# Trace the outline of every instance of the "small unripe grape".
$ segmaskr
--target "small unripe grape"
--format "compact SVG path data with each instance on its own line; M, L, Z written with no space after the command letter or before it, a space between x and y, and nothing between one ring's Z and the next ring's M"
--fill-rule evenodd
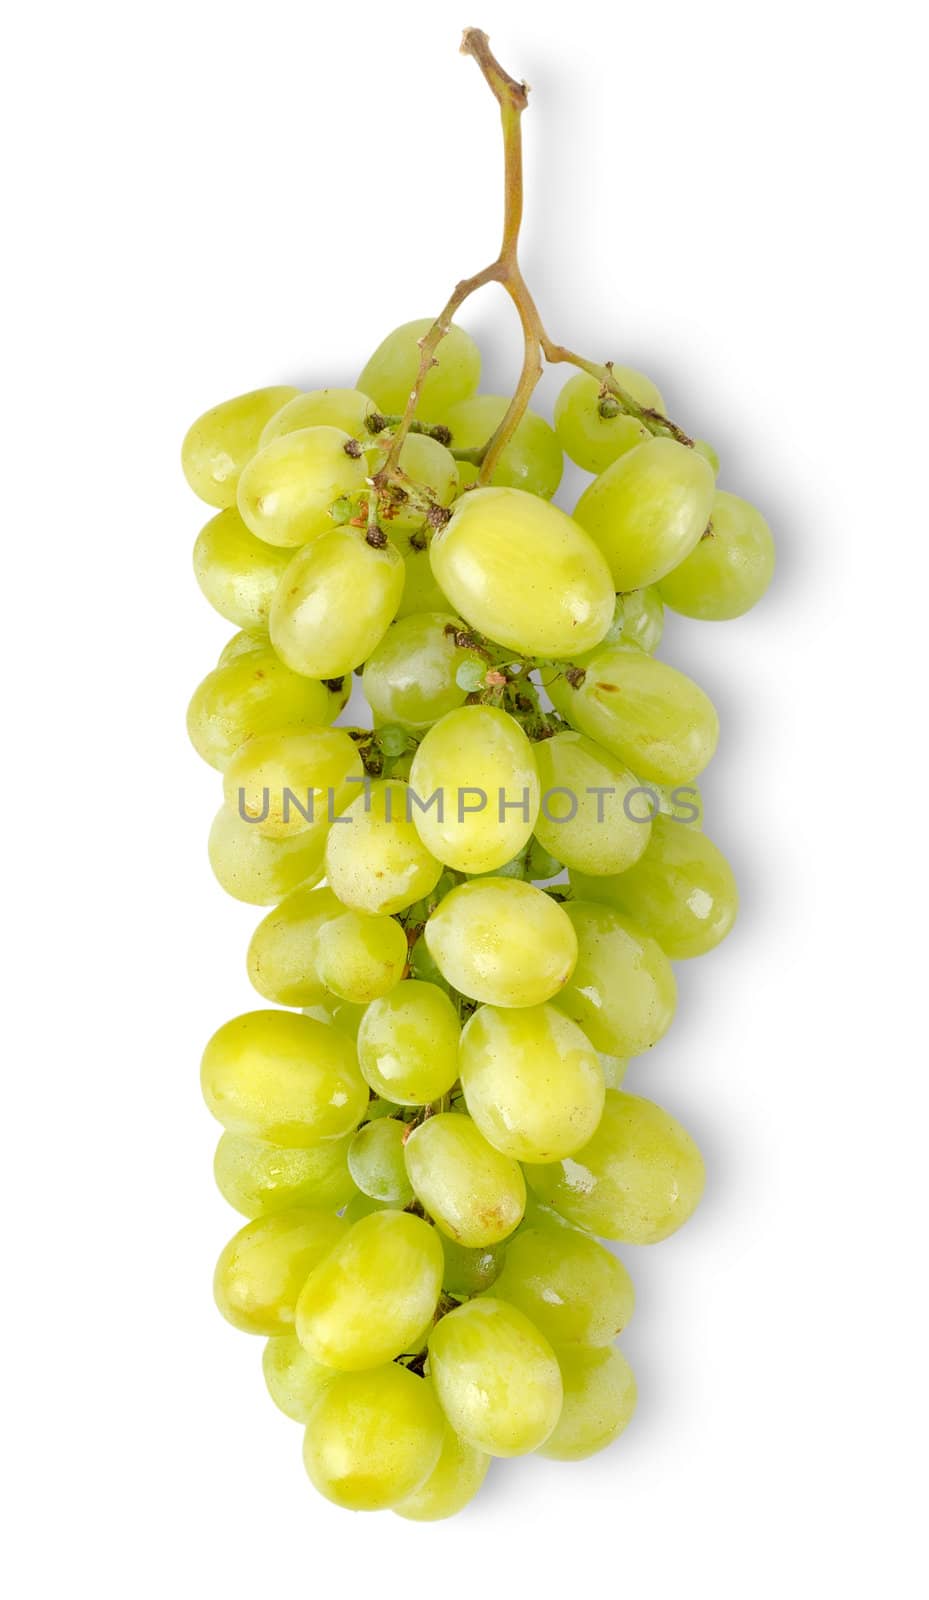
M649 841L650 822L638 820L629 798L640 787L638 778L614 755L575 730L565 730L537 743L534 749L542 793L540 812L535 825L535 837L563 864L591 873L622 873L641 857Z
M210 865L221 887L234 898L258 906L274 905L299 888L312 886L321 879L324 844L323 838L313 833L288 839L267 839L225 805L217 813L211 828L208 843Z
M444 1261L440 1239L434 1228L420 1218L399 1210L383 1210L357 1221L305 1280L297 1305L296 1327L298 1338L314 1359L345 1372L374 1367L416 1347L412 1342L433 1316L441 1289Z
M656 582L689 555L706 528L712 508L715 485L714 474L707 462L688 447L665 437L651 438L615 460L585 491L574 510L574 519L590 534L607 559L617 591L630 591Z
M244 524L236 509L228 507L210 520L201 531L194 546L193 559L195 576L202 592L216 610L242 630L266 628L272 599L289 558L286 552L277 550L256 538Z
M454 1431L477 1449L491 1455L509 1457L536 1450L552 1432L560 1414L563 1390L557 1359L548 1341L520 1311L504 1302L486 1297L472 1300L440 1319L429 1338L430 1370L440 1404Z
M603 394L600 380L581 371L566 381L555 402L554 411L555 428L560 443L566 454L582 469L598 475L622 455L650 437L649 430L635 418L618 409L620 403ZM627 367L614 367L613 375L619 385L644 407L664 413L664 403L658 389L644 376Z
M270 610L270 635L275 651L292 671L310 678L331 679L350 673L374 651L395 616L403 589L405 572L402 559L391 544L375 549L357 529L345 526L331 529L297 552L283 575Z
M329 831L325 854L326 879L343 904L363 912L393 915L431 892L441 875L442 865L428 850L409 815L408 786L400 780L378 780L356 799Z
M433 319L423 318L401 325L388 334L369 359L358 379L358 388L373 396L382 412L388 415L402 414L417 380L422 354L419 341L431 330ZM476 390L480 378L481 362L479 350L473 339L461 328L453 323L435 351L435 365L427 372L421 389L416 415L424 421L442 421L449 407L466 398Z
M184 439L182 449L182 467L188 482L197 495L211 505L221 508L235 506L237 485L241 471L257 450L262 430L269 419L300 391L288 386L276 386L252 391L224 402L203 413L192 425Z
M627 1324L634 1308L634 1289L625 1266L598 1242L577 1228L526 1226L507 1244L505 1261L494 1286L494 1295L520 1308L555 1347L583 1345L596 1346L609 1345Z
M757 603L768 587L774 572L774 544L768 524L754 507L733 493L717 492L713 502L710 523L704 535L685 559L661 580L660 588L663 599L675 611L703 620L728 620L741 616Z
M408 1520L421 1521L435 1521L454 1515L473 1499L486 1477L491 1457L465 1442L446 1423L441 1454L431 1475L415 1494L392 1508L396 1514Z
M366 426L366 418L377 409L372 399L357 389L332 387L297 394L276 412L263 429L260 442L262 448L281 436L312 427L326 426L338 429L364 443L371 439Z
M323 1000L327 991L316 969L317 942L320 931L327 922L342 914L343 908L330 888L322 885L314 888L300 889L286 897L257 927L249 945L247 959L248 975L254 987L264 998L285 1006L308 1006Z
M552 1002L581 1028L597 1050L624 1057L640 1054L654 1045L669 1029L676 1007L676 983L670 962L654 938L609 905L585 901L570 901L564 907L577 935L578 953L574 973Z
M331 506L342 497L358 493L364 488L367 466L363 455L351 455L345 447L350 444L350 436L337 427L315 426L284 434L259 450L242 472L237 491L237 507L244 522L255 535L271 545L293 549L318 538L332 528Z
M265 838L277 839L313 835L323 840L333 819L357 794L365 772L356 744L344 730L331 728L282 728L256 736L241 746L224 769L224 795L227 806Z
M344 1135L358 1125L368 1102L368 1090L359 1073L353 1043L343 1031L298 1014L266 1010L247 1013L223 1025L206 1045L201 1068L201 1085L208 1108L228 1131L287 1147L303 1147Z
M366 1195L388 1206L406 1207L414 1197L405 1162L404 1143L404 1124L387 1115L367 1123L354 1134L348 1153L348 1164L354 1183Z
M351 1134L307 1148L282 1148L239 1135L224 1132L217 1146L214 1159L214 1176L220 1192L230 1205L250 1219L283 1210L307 1207L321 1211L340 1210L357 1191L347 1160Z
M364 692L376 720L419 730L427 729L447 713L463 705L468 691L457 683L457 672L466 661L483 668L485 662L477 651L456 644L456 633L467 633L467 626L448 612L420 612L395 621L366 662L363 677Z
M459 1016L445 992L434 984L409 978L367 1008L358 1031L358 1056L362 1074L375 1092L403 1105L431 1104L450 1090L458 1077Z
M449 1112L431 1116L408 1135L405 1147L406 1169L415 1195L441 1232L462 1245L473 1248L486 1247L507 1238L520 1223L525 1208L526 1188L519 1165L488 1144L469 1115Z
M528 841L538 814L540 790L532 746L518 722L505 711L485 705L471 705L449 712L431 727L419 745L411 767L410 785L414 798L412 816L419 837L436 858L455 869L472 874L493 871L514 857Z
M188 734L199 756L222 772L244 741L284 726L306 727L330 724L343 706L345 697L319 682L290 670L266 643L263 647L243 651L208 674L192 696L187 715Z
M654 653L662 638L664 627L664 606L658 586L653 585L617 595L613 621L609 630L595 650L575 656L575 664L584 665L603 649L618 644L633 644L650 654Z
M270 1337L263 1352L263 1373L270 1396L279 1409L292 1420L305 1425L316 1402L323 1390L334 1378L333 1370L313 1361L292 1333Z
M464 1247L444 1234L442 1238L445 1267L443 1278L443 1289L453 1295L466 1299L484 1291L494 1283L502 1267L505 1256L505 1246L500 1244L475 1248Z
M352 1004L365 1005L389 993L402 978L407 959L408 947L404 929L392 917L348 911L322 926L317 938L315 962L319 976L329 991Z
M637 1394L634 1376L626 1358L618 1349L595 1349L572 1348L558 1350L557 1354L564 1387L563 1407L558 1423L539 1453L549 1459L568 1461L584 1459L603 1449L621 1433L630 1420L635 1409Z
M563 470L562 448L553 429L541 416L527 409L500 455L491 478L492 484L520 489L547 500L553 496L561 481ZM463 450L477 449L486 444L504 418L511 402L507 396L475 395L449 410L444 419L451 430L453 448Z
M516 879L493 877L464 882L445 896L426 924L424 938L443 975L456 990L474 999L502 1007L537 1006L552 997L569 979L576 961L577 943L572 925L559 904L540 889Z
M392 1363L367 1371L335 1374L313 1407L304 1442L304 1464L315 1489L336 1504L350 1510L372 1511L388 1509L407 1500L426 1483L439 1461L445 1434L445 1424L431 1383L398 1364Z
M350 1230L343 1219L333 1214L306 1209L279 1212L247 1223L229 1242L219 1257L214 1277L214 1294L218 1308L229 1322L241 1331L268 1336L287 1333L293 1329L297 1300L309 1273Z
M469 1112L488 1141L497 1149L519 1161L538 1162L566 1156L586 1143L597 1127L603 1109L605 1086L596 1050L579 1028L551 1003L514 1011L484 1006L474 1013L462 1032L459 1054L459 1071Z

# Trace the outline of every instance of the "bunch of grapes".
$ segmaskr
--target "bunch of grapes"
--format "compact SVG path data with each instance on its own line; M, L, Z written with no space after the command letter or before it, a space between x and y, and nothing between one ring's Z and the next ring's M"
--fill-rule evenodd
M479 393L479 349L449 313L395 329L367 362L354 389L263 388L219 405L193 423L182 458L190 486L217 511L195 543L195 574L208 601L239 630L194 695L187 724L197 752L222 774L224 797L208 842L213 872L231 896L268 909L248 946L248 976L266 1005L224 1024L206 1045L202 1091L222 1129L214 1169L221 1194L248 1220L222 1251L214 1276L217 1305L233 1326L265 1338L264 1373L273 1401L305 1429L304 1459L312 1483L336 1504L423 1520L453 1515L478 1491L491 1459L531 1452L571 1461L601 1450L625 1428L635 1406L635 1379L615 1341L633 1310L629 1272L600 1239L638 1246L663 1240L689 1218L703 1191L704 1165L690 1134L664 1109L622 1087L627 1064L662 1038L676 1010L673 962L712 950L733 926L737 891L725 858L703 832L697 779L717 745L717 713L696 683L656 658L665 607L712 621L742 615L762 594L772 574L771 533L751 505L717 488L715 455L669 421L656 386L633 369L583 363L538 334L541 351L581 367L559 394L553 426L530 409L532 354L514 400ZM507 238L499 262L455 293L497 278L530 319L537 316ZM465 38L503 107L522 109L526 97L473 32ZM566 455L593 476L570 516L553 504ZM354 674L359 674L371 726L340 726ZM503 125L512 157L519 115Z

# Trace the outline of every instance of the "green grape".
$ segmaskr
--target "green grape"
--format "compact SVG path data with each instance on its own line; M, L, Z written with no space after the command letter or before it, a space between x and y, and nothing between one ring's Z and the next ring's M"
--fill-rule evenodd
M264 837L272 839L314 836L323 842L332 821L358 792L356 785L364 780L364 768L356 745L346 731L332 728L282 727L248 740L233 756L224 771L224 795L227 806Z
M506 1010L485 1006L476 1011L461 1033L459 1071L469 1113L492 1146L519 1161L541 1162L567 1156L584 1145L596 1129L602 1112L605 1087L596 1051L579 1028L551 1004L516 1010Z
M598 1052L605 1083L608 1089L617 1089L622 1086L629 1064L627 1060L604 1052Z
M312 886L321 879L324 841L312 834L281 840L264 839L252 824L243 821L224 804L215 817L209 834L208 851L211 867L221 887L234 898L257 906L274 905L299 888Z
M486 1476L492 1458L459 1438L446 1423L441 1453L433 1472L420 1489L407 1499L392 1508L397 1515L412 1521L434 1521L453 1516L475 1497Z
M429 555L437 582L460 614L484 635L525 655L572 659L576 654L593 648L605 634L614 615L614 588L605 559L581 526L556 507L518 489L490 487L468 491L459 501L449 522L433 536Z
M217 667L222 667L244 655L257 650L270 650L270 641L266 631L252 632L241 630L232 636L223 648L217 661Z
M375 1092L401 1105L431 1104L450 1090L458 1077L458 1048L460 1029L457 1012L445 992L434 984L410 978L367 1008L358 1031L358 1057L363 1077Z
M229 1241L218 1259L214 1277L214 1299L224 1318L241 1331L267 1336L281 1335L293 1330L297 1301L308 1275L350 1231L343 1219L333 1214L309 1209L283 1211L249 1222Z
M409 786L400 780L378 780L356 799L329 832L325 855L326 879L344 905L363 912L393 915L431 892L441 875L442 864L429 853L410 817Z
M676 985L669 959L649 934L608 905L585 901L568 902L564 908L574 927L578 943L578 958L571 980L552 1002L581 1028L597 1050L624 1057L639 1054L652 1047L669 1029L676 1007Z
M284 1414L298 1423L306 1424L313 1407L323 1390L336 1376L331 1369L314 1362L304 1350L292 1333L270 1337L263 1352L263 1374L271 1398Z
M294 727L313 727L332 723L348 696L290 670L267 645L240 653L209 673L194 693L187 714L187 731L197 753L214 768L223 771L236 751L246 740L286 725Z
M321 425L283 434L259 450L243 470L238 484L237 503L240 515L251 532L270 545L293 549L316 539L332 529L331 507L339 499L362 491L368 469L363 455L352 454L350 436L338 428Z
M525 1184L518 1164L489 1145L469 1115L443 1111L420 1124L407 1138L405 1149L406 1169L415 1195L441 1232L465 1247L476 1248L490 1246L508 1237L522 1219L526 1196Z
M428 546L420 549L410 545L402 538L394 540L403 555L405 572L404 588L396 616L397 621L421 612L447 612L448 600L433 574Z
M436 858L455 869L471 874L492 871L506 863L523 848L531 835L539 809L540 787L532 747L518 722L506 712L487 705L471 705L448 712L425 735L416 752L411 768L410 785L414 798L412 816L419 837Z
M576 465L591 473L600 474L617 459L650 437L649 430L637 419L617 409L619 403L603 393L600 380L581 371L566 382L555 401L554 412L555 429L562 449ZM614 376L641 404L663 412L663 403L656 389L657 402L651 395L636 394L630 381L631 369L614 367Z
M501 1007L524 1007L538 1005L552 997L569 979L577 957L577 941L571 923L561 907L546 892L518 879L491 877L464 882L445 896L426 924L424 938L443 975L456 990L474 999Z
M270 611L270 636L275 649L287 666L304 676L331 679L350 673L372 653L392 621L402 594L405 571L402 559L390 544L375 549L358 530L345 526L332 529L295 554L281 581Z
M557 1359L548 1341L519 1310L490 1296L472 1300L441 1318L429 1338L430 1370L440 1404L453 1430L474 1447L492 1456L513 1457L538 1449L551 1434L560 1414L563 1390Z
M371 915L351 910L324 925L318 934L316 952L316 970L328 990L348 1002L361 1006L389 993L402 979L407 960L408 947L405 932L398 922L387 916Z
M559 485L563 474L562 450L554 430L541 416L527 409L501 454L491 477L493 485L517 488L548 500L553 496ZM455 449L469 450L484 447L509 410L510 400L507 396L475 395L447 411L444 419L452 432L452 442Z
M713 471L714 476L718 476L720 468L720 459L717 451L707 440L695 439L693 446L694 450L707 461Z
M358 1130L353 1137L348 1157L348 1165L355 1184L365 1194L385 1204L404 1208L413 1200L413 1192L407 1172L404 1154L404 1125L389 1115L367 1123Z
M658 586L648 586L644 588L617 595L613 623L604 638L594 651L583 653L575 658L575 664L583 665L602 649L617 644L633 644L650 654L654 653L662 638L664 627L664 607Z
M265 999L285 1006L309 1006L322 1001L327 992L316 968L317 942L320 931L326 923L342 913L342 906L328 886L297 889L286 897L259 924L252 937L247 954L248 975L253 986Z
M337 1374L325 1388L313 1408L304 1441L304 1465L315 1488L330 1501L349 1510L372 1511L388 1509L407 1500L423 1486L436 1468L443 1446L445 1425L431 1383L393 1362L368 1371Z
M379 1201L365 1194L359 1192L354 1195L345 1208L342 1214L347 1222L354 1223L365 1217L385 1209L390 1209L389 1203Z
M486 664L476 649L463 648L456 643L456 636L468 631L450 612L417 612L393 623L364 666L363 690L376 720L418 730L427 729L445 714L463 705L468 691L458 685L456 674L465 662L485 671Z
M250 1219L297 1207L310 1207L319 1211L340 1210L356 1192L347 1160L351 1134L308 1148L281 1148L236 1134L224 1133L219 1140L214 1159L214 1176L220 1192L230 1205Z
M694 451L672 439L662 437L650 439L620 457L595 480L582 495L573 513L576 520L591 536L607 558L616 590L627 591L655 583L686 557L700 539L710 517L715 489L714 475L708 463Z
M443 1233L442 1240L445 1265L443 1280L443 1289L450 1294L463 1298L468 1298L489 1288L498 1276L505 1258L505 1248L501 1245L472 1248L462 1246Z
M371 438L366 425L367 417L376 410L373 400L357 389L334 387L314 390L296 395L271 417L262 431L259 445L263 448L279 437L312 427L323 426L335 428L365 443Z
M257 390L238 396L206 411L192 425L185 437L182 448L182 467L187 481L196 494L210 505L225 509L235 505L239 474L258 448L261 433L267 421L300 391L288 386L277 386Z
M633 1283L624 1265L598 1242L578 1229L529 1225L508 1243L505 1261L494 1286L494 1295L520 1309L555 1347L580 1345L607 1346L627 1324L634 1308Z
M388 334L369 359L358 380L359 388L372 395L383 412L389 415L403 414L418 377L422 354L419 342L433 327L433 319L423 318L401 325ZM453 323L435 352L436 363L427 373L421 389L416 413L419 418L429 421L442 421L448 408L475 392L480 378L481 362L478 346L463 329Z
M297 1304L296 1327L298 1338L314 1359L345 1372L379 1366L406 1351L434 1313L441 1289L444 1260L438 1233L418 1216L398 1210L383 1210L361 1219L307 1277Z
M397 464L408 482L399 485L408 499L389 504L381 514L382 526L392 537L397 533L409 533L422 528L426 522L426 507L416 503L416 489L429 491L427 497L445 508L452 504L459 491L459 468L449 449L432 437L416 433L408 435L402 446ZM373 475L381 471L387 460L387 449L380 449L373 454L368 472Z
M203 528L195 543L193 557L195 577L206 599L223 616L242 629L260 629L266 626L272 598L289 559L286 553L272 548L255 537L244 524L236 509L230 507L218 513Z
M619 1090L608 1090L601 1123L587 1145L568 1160L526 1168L526 1178L542 1200L560 1212L569 1221L603 1237L633 1244L649 1244L665 1239L688 1220L702 1195L705 1178L703 1160L693 1139L675 1119L654 1103Z
M714 753L718 737L718 717L711 701L695 683L677 670L633 647L614 646L600 651L586 664L584 682L574 690L562 676L546 686L553 703L576 727L624 761L643 781L672 786L690 783L708 763Z
M602 901L633 919L639 927L652 936L673 961L701 955L716 947L732 928L738 909L738 892L732 870L722 853L705 835L664 816L655 818L648 850L630 870L615 877L590 878L578 873L571 873L572 889L581 899Z
M562 1461L578 1460L591 1456L611 1443L625 1428L634 1413L637 1395L634 1375L625 1356L617 1349L570 1349L557 1352L564 1388L563 1408L558 1423L539 1453L547 1458Z
M227 1130L284 1147L302 1147L341 1137L357 1126L367 1106L368 1090L358 1070L353 1043L342 1031L299 1014L260 1009L237 1017L220 1028L207 1043L201 1066L201 1087L208 1108Z
M757 603L770 584L774 569L774 544L768 524L754 507L736 495L720 491L714 498L709 526L690 554L661 580L661 596L671 608L690 617L713 621L728 620L741 616Z
M638 820L629 794L639 794L639 781L617 757L575 730L563 730L533 747L542 789L541 811L535 825L535 836L561 863L593 874L622 873L640 858L649 841L650 822Z

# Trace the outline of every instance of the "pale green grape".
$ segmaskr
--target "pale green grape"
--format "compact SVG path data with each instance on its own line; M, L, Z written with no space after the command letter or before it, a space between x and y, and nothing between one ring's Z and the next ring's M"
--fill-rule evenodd
M688 1220L702 1195L705 1178L703 1160L693 1139L672 1116L654 1103L621 1090L608 1090L601 1122L590 1142L565 1161L526 1168L526 1178L540 1197L568 1220L603 1237L633 1244L647 1244L662 1241Z
M368 1090L358 1070L354 1046L348 1036L340 1030L299 1014L261 1009L238 1017L222 1026L208 1042L201 1065L201 1087L208 1108L228 1131L287 1147L302 1147L341 1137L357 1126L367 1106Z
M406 935L398 922L387 916L367 914L352 910L323 925L318 935L316 953L316 970L329 991L354 1005L364 1005L390 992L401 979L406 965L408 950Z
M458 1437L446 1423L441 1454L432 1474L412 1496L392 1508L396 1515L415 1521L434 1521L453 1516L475 1497L486 1476L492 1458Z
M512 859L528 841L539 811L540 787L532 747L518 722L502 709L476 704L450 711L429 729L416 751L409 778L414 798L412 816L419 837L436 858L455 869L471 874L492 871Z
M373 399L356 389L335 387L314 390L296 395L277 411L264 427L259 441L262 448L283 435L318 426L333 427L365 443L370 439L366 424L367 418L376 408Z
M391 1208L388 1202L381 1202L359 1191L352 1198L344 1209L343 1216L349 1223L354 1223L378 1211Z
M466 1247L477 1248L494 1244L508 1237L522 1220L527 1190L518 1164L489 1145L469 1115L447 1112L431 1116L410 1134L405 1145L406 1168L415 1195L441 1232Z
M554 412L555 429L562 449L582 469L595 474L601 473L618 458L650 437L649 430L635 418L617 409L619 403L603 393L600 380L581 371L566 382L555 401ZM614 367L615 380L643 406L664 413L664 403L658 390L644 376L624 367Z
M271 1398L284 1414L298 1423L306 1424L313 1407L323 1390L335 1378L333 1371L312 1360L292 1333L270 1337L263 1352L263 1374Z
M248 739L284 726L303 727L331 724L347 697L343 692L290 670L267 644L259 648L243 651L211 671L194 692L187 714L187 732L199 756L222 772L238 748Z
M433 574L428 546L418 550L401 536L394 539L404 558L404 587L396 616L398 621L406 617L422 612L447 612L448 600Z
M620 1088L624 1081L629 1064L626 1059L599 1051L599 1057L606 1087L614 1089Z
M693 449L706 460L713 471L714 476L718 476L720 469L720 457L712 444L705 440L695 439Z
M351 672L371 654L387 630L399 604L405 577L403 560L391 544L375 549L358 530L345 526L332 529L296 553L285 572L270 611L270 636L276 652L291 670L311 678L332 679Z
M494 1295L521 1309L555 1347L581 1345L608 1346L628 1322L634 1308L634 1291L631 1278L622 1263L598 1242L578 1229L532 1225L523 1228L508 1244L504 1264L494 1286Z
M330 888L322 886L299 889L287 896L259 923L250 942L247 959L248 975L255 989L266 999L286 1006L309 1006L322 1001L327 992L316 968L318 934L326 922L342 914L343 908Z
M464 1247L443 1233L442 1239L445 1264L443 1279L443 1289L453 1295L466 1298L488 1289L498 1276L505 1258L505 1247L500 1244L475 1248Z
M357 1190L349 1169L348 1156L351 1134L307 1148L282 1148L236 1134L224 1133L219 1140L214 1159L214 1176L220 1192L230 1205L250 1219L297 1207L308 1207L323 1211L342 1209Z
M623 1057L639 1054L655 1045L671 1025L676 1007L676 984L669 960L655 940L635 923L607 905L586 901L568 902L564 908L577 934L578 957L572 978L552 1002L578 1025L598 1050Z
M709 526L690 554L661 580L660 588L663 599L674 610L690 617L711 621L728 620L741 616L757 603L768 587L774 572L774 545L769 526L756 508L736 495L720 491L714 497Z
M428 498L444 507L451 505L459 491L459 468L449 449L428 435L414 434L408 435L401 448L397 465L410 483L395 484L408 498L389 502L381 513L381 525L393 538L396 534L409 533L423 527L426 521L426 508L416 502L416 488L428 490ZM377 450L372 456L368 472L373 475L382 469L387 459L387 450Z
M211 867L222 888L236 899L258 906L275 905L296 889L314 885L322 877L323 839L312 834L277 840L263 838L253 825L242 821L237 814L224 805L216 815L209 834L208 851Z
M455 608L473 627L497 642L522 654L565 659L594 647L608 630L614 613L614 587L605 559L584 530L560 509L518 489L490 488L470 490L458 503L449 522L433 536L429 554L435 578Z
M329 510L338 499L361 492L368 469L363 455L352 454L349 434L331 426L315 426L284 434L259 450L242 471L237 492L237 505L241 517L252 533L270 545L293 549L320 537L334 526Z
M308 1275L351 1230L343 1219L331 1213L306 1209L284 1211L249 1222L228 1243L219 1257L214 1276L214 1298L223 1316L239 1330L268 1337L293 1330L297 1300Z
M594 874L621 873L639 859L649 842L650 822L640 820L629 795L639 792L639 781L617 757L575 730L565 730L535 744L534 751L542 792L540 812L535 825L535 837L561 863Z
M195 577L205 597L220 614L242 629L258 629L266 627L272 598L289 559L286 553L275 549L255 537L244 524L236 509L230 507L220 512L205 525L195 543L193 557Z
M572 925L562 909L548 894L528 883L512 878L492 877L464 882L445 896L426 924L424 938L443 975L456 990L474 999L501 1007L524 1007L538 1005L552 997L569 980L577 957L577 942Z
M328 883L344 905L368 913L394 914L431 892L441 875L442 864L430 854L410 816L409 786L398 779L374 781L366 792L360 795L329 830L324 861Z
M417 379L421 362L420 341L433 327L433 319L423 318L401 325L388 334L369 359L358 380L358 387L372 396L386 415L403 414ZM453 323L435 352L436 364L428 371L420 392L416 415L426 421L442 421L449 407L468 397L476 390L480 378L481 360L477 345L463 329Z
M426 1483L437 1465L443 1446L445 1425L431 1383L398 1364L392 1363L368 1371L337 1374L314 1404L304 1442L304 1464L314 1487L333 1503L350 1510L372 1511L388 1509L409 1499Z
M310 835L324 840L332 821L358 793L365 771L356 745L346 731L332 728L283 727L248 740L233 756L224 771L224 795L227 806L265 838L279 839Z
M439 1235L429 1224L417 1216L398 1210L383 1210L361 1219L307 1277L297 1304L296 1329L300 1341L314 1359L345 1372L374 1367L416 1347L411 1343L434 1314L441 1289L444 1261Z
M596 1128L602 1112L605 1088L597 1053L580 1029L551 1004L516 1010L506 1010L485 1006L476 1011L462 1031L459 1054L459 1072L469 1112L485 1137L495 1148L519 1161L541 1162L567 1156L585 1144Z
M388 1115L367 1123L354 1134L349 1152L348 1165L355 1184L365 1194L387 1205L405 1208L413 1198L413 1190L407 1173L404 1154L404 1125Z
M589 533L607 558L616 590L630 591L656 582L687 556L703 534L711 513L715 487L714 475L708 463L691 449L670 438L651 438L615 460L585 491L574 510L574 518Z
M458 1077L458 1048L460 1029L457 1012L445 992L434 984L408 978L385 997L372 1003L364 1014L358 1034L358 1058L364 1078L377 1093L401 1105L429 1104L449 1091Z
M552 1347L535 1326L516 1308L489 1296L470 1301L440 1319L429 1338L430 1371L442 1409L454 1431L474 1447L493 1456L513 1456L536 1450L551 1435L560 1414L563 1390L559 1366Z
M557 490L563 474L562 450L554 430L541 416L527 409L500 455L491 479L494 485L514 487L549 500ZM453 448L464 450L478 449L486 444L504 418L511 402L508 397L481 394L473 396L450 409L443 419L451 429Z
M634 1376L625 1356L617 1349L578 1349L557 1351L564 1388L563 1408L557 1426L539 1452L544 1456L558 1461L571 1461L585 1458L603 1449L621 1433L630 1420L635 1408L637 1394Z
M640 928L655 938L672 961L702 955L717 946L734 925L738 906L738 892L732 870L722 853L704 834L665 816L655 818L648 850L632 868L618 876L590 878L578 872L571 875L572 887L579 898L605 902L634 920Z
M300 391L288 386L276 386L252 391L224 402L203 413L192 425L184 439L182 449L182 465L185 477L195 493L209 504L222 509L235 505L237 485L241 471L257 450L262 431L267 421Z
M719 731L718 718L711 701L695 683L677 670L635 648L616 646L599 651L586 663L584 682L575 690L562 676L547 685L553 703L578 729L619 757L641 780L669 786L688 784L704 769L715 751Z
M270 641L266 631L254 632L242 630L232 636L223 648L217 661L217 667L222 667L244 655L257 650L270 650Z
M468 691L458 685L456 674L463 663L485 666L479 651L458 646L455 636L468 633L465 624L448 612L419 612L398 620L390 627L364 666L363 690L377 722L397 724L416 730L427 729L445 714L463 705Z
M583 665L602 649L615 644L633 644L650 654L654 653L662 638L664 627L664 607L658 586L648 586L644 588L617 595L613 621L606 635L594 651L583 653L575 657L575 664Z

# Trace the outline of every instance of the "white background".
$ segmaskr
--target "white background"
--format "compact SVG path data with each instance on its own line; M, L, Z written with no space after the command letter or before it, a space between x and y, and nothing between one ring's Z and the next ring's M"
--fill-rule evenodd
M917 1486L925 1446L926 836L920 774L925 769L926 411L923 74L913 5L669 0L648 7L487 1L473 16L439 3L202 0L145 6L86 2L18 8L5 36L6 245L3 508L7 978L3 1138L4 1440L12 1448L15 1596L317 1595L613 1592L636 1596L918 1593ZM352 1519L316 1497L303 1476L299 1433L266 1400L255 1342L225 1327L210 1301L212 1259L237 1222L211 1188L214 1128L198 1097L199 1050L218 1023L253 1004L242 957L257 912L225 899L209 874L204 843L219 784L185 743L184 705L229 631L195 589L189 551L205 513L182 483L177 452L188 421L213 401L266 382L351 383L373 345L396 323L438 309L452 283L496 250L499 164L495 110L473 64L455 54L462 23L486 26L505 64L528 79L526 269L553 335L594 356L636 362L658 379L673 414L721 449L724 484L758 502L776 530L777 585L754 615L719 627L670 619L664 652L711 691L723 716L721 749L705 782L710 832L732 857L744 892L741 925L718 954L680 969L681 1007L673 1033L628 1081L678 1113L703 1143L710 1174L705 1202L689 1228L656 1250L628 1251L639 1307L624 1344L641 1380L638 1417L612 1452L584 1464L501 1463L459 1522L419 1527L389 1516ZM519 354L511 309L490 289L463 316L486 350L489 387L513 381Z

